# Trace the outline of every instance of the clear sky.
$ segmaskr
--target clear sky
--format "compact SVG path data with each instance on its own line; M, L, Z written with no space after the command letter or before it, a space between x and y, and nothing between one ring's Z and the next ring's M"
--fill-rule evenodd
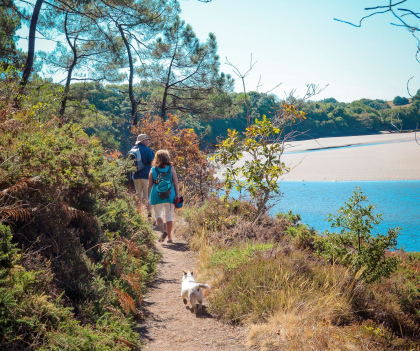
M392 100L396 95L407 96L406 83L411 76L415 76L410 85L411 92L415 93L420 87L420 64L415 60L416 42L407 30L390 25L395 19L390 13L374 16L364 21L360 29L332 20L336 18L358 23L359 19L369 13L363 9L370 6L386 5L388 0L216 0L206 4L192 0L180 0L182 11L181 17L192 26L198 37L204 41L210 31L216 34L222 64L220 69L226 73L232 73L232 69L225 64L225 56L243 72L249 67L250 55L258 62L247 79L247 90L254 90L261 74L263 86L260 91L268 90L279 83L283 84L272 92L281 97L295 87L301 95L307 83L315 83L321 86L329 84L328 88L314 99L333 97L340 101L348 102L362 98L381 99ZM420 10L419 0L408 0L403 6ZM37 49L51 50L51 44L38 40ZM27 37L27 28L22 28L19 34ZM236 80L236 91L241 89L238 78ZM21 40L22 47L27 45Z

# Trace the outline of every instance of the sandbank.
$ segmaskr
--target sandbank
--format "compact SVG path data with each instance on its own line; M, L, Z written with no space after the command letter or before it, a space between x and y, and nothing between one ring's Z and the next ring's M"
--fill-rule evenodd
M289 143L285 152L282 156L282 161L290 168L290 172L284 175L279 179L294 181L380 181L405 180L420 180L420 145L416 142L414 133L404 133L392 134L391 133L359 136L324 138ZM247 155L239 162L243 164ZM417 140L420 140L420 133L417 133Z

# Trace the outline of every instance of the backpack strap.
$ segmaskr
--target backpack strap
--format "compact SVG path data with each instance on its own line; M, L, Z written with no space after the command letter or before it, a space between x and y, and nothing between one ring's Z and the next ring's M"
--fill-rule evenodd
M173 183L172 170L172 166L169 165L169 169L167 172L163 172L158 169L158 167L152 167L153 182L156 184L157 184L158 180L161 176L162 174L165 175L169 173L170 177L170 181L172 185Z
M151 171L152 170L153 183L154 182L155 182L157 178L158 174L157 172L159 171L155 168L157 167L152 167Z

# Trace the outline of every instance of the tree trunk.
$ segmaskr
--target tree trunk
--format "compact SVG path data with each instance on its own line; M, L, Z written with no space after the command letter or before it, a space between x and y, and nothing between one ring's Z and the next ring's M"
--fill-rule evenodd
M168 91L170 86L169 85L171 73L173 62L175 58L177 47L176 45L168 70L168 73L166 82L165 87L162 103L161 110L161 117L164 123L166 120L166 104Z
M69 68L65 87L64 92L64 96L62 101L61 104L60 112L59 113L60 117L63 117L65 112L67 102L69 93L71 80L72 76L72 72L77 63L77 59L78 59L76 50L75 45L72 44L68 35L67 28L67 24L68 12L66 12L64 27L67 41L73 52L73 60Z
M133 82L134 70L132 57L131 53L130 46L125 36L121 25L117 24L119 30L122 38L126 47L127 52L128 56L130 69L129 78L129 95L132 107L132 112L131 116L132 126L138 125L137 124L138 120L137 109L137 103L134 97L133 86Z
M163 122L167 121L166 120L166 103L168 90L168 86L166 86L164 92L162 103L161 110L161 117Z
M34 59L35 47L35 42L36 28L41 7L43 3L43 0L37 0L35 4L34 10L32 15L29 34L28 47L28 55L25 67L23 72L22 79L20 85L20 93L23 93L25 87L27 83L30 76L33 64Z

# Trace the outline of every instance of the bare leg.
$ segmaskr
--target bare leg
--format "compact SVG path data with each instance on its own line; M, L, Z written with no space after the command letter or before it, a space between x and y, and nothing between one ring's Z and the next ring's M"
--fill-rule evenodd
M148 214L151 214L152 210L152 207L154 206L150 205L149 200L146 200L146 206Z
M156 222L160 229L162 233L165 231L164 222L163 224L163 219L161 217L157 217L159 218L156 218Z
M173 223L173 221L167 221L166 223L166 227L168 235L168 239L171 239L171 235Z

